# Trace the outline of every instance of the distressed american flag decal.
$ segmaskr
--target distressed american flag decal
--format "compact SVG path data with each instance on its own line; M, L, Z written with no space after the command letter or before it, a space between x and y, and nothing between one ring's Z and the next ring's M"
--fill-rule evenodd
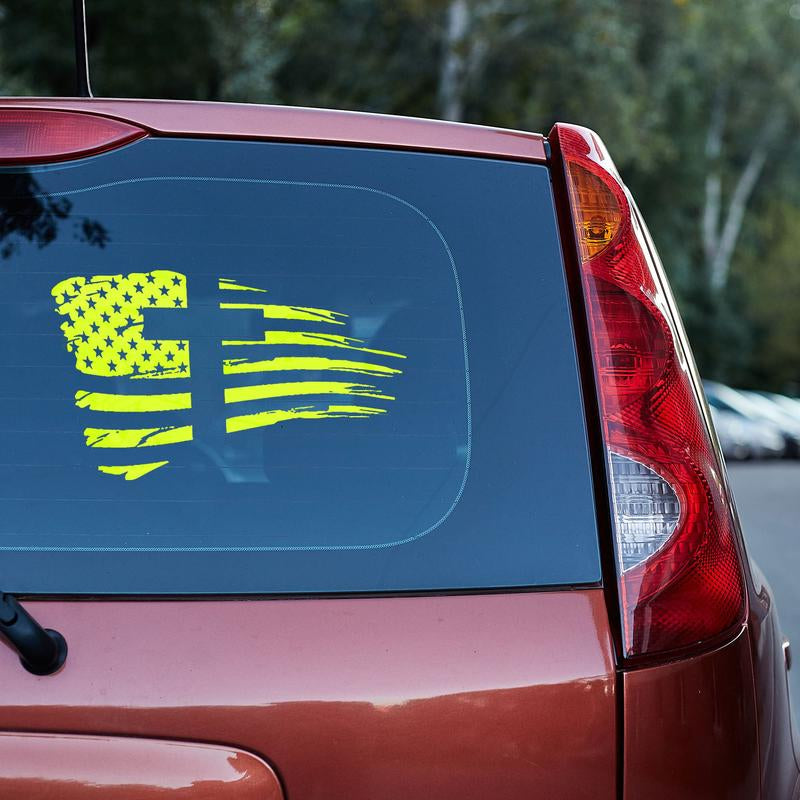
M119 414L162 414L165 424L153 427L90 426L83 431L87 447L113 451L120 463L98 464L98 471L130 481L138 479L168 464L169 460L146 460L139 457L139 449L193 441L192 424L169 424L170 412L191 410L191 339L146 339L144 312L148 309L184 309L188 307L187 276L173 270L159 269L140 273L70 277L57 283L52 290L56 313L64 319L60 326L78 372L94 378L124 379L125 391L77 390L74 404L79 408L108 414L111 421ZM393 396L372 382L399 376L402 354L368 348L363 341L332 332L348 320L345 313L324 309L264 302L268 290L220 277L220 311L257 313L264 321L261 338L221 340L221 345L247 355L223 359L219 371L232 383L221 388L226 433L233 434L285 422L344 418L361 419L386 413ZM158 383L145 385L149 391L142 393L142 381L156 381L182 378L181 391L158 391ZM236 403L265 400L271 407L250 413L236 413ZM235 376L263 375L263 383L237 385ZM280 320L299 322L309 330L281 330Z

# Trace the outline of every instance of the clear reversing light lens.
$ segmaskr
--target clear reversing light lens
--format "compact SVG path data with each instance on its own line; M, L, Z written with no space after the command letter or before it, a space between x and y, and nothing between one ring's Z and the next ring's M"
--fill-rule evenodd
M663 547L675 531L680 517L680 501L670 484L653 470L636 460L611 452L610 459L614 519L619 562L623 573L645 561Z

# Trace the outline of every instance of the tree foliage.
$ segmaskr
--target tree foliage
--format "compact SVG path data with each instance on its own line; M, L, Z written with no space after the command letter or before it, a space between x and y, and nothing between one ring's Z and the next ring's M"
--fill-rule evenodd
M95 94L284 103L447 118L547 132L555 120L576 121L594 128L605 140L643 210L676 289L702 370L713 377L777 389L800 389L800 188L800 59L800 2L781 0L443 0L144 0L132 5L113 0L87 0L90 56ZM70 3L59 0L0 0L0 89L8 94L71 95L73 74Z

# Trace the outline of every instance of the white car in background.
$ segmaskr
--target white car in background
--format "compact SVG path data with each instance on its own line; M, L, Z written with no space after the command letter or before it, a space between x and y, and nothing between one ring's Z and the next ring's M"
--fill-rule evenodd
M744 460L757 457L759 449L753 439L753 431L748 430L748 421L734 412L710 406L710 410L722 452L727 460Z
M739 394L752 403L759 413L779 427L786 442L786 456L794 458L800 457L800 421L793 415L789 413L771 399L758 392L752 391L739 390Z
M718 414L728 421L722 423L727 429L724 435L718 428L718 435L723 451L728 458L738 458L738 455L729 455L726 451L726 442L730 452L736 453L745 452L744 458L778 458L786 455L787 441L780 427L760 413L756 405L737 391L720 383L705 381L703 383L709 405L716 422ZM731 446L730 438L741 439L741 446Z
M794 419L800 422L800 399L788 396L770 392L758 392L763 396L771 400L787 413Z

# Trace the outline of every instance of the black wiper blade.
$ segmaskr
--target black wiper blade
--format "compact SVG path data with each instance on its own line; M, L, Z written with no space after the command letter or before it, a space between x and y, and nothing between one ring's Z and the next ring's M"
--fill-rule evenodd
M16 651L24 668L35 675L50 675L60 669L67 657L67 643L63 636L55 630L43 628L12 595L0 592L0 633Z

